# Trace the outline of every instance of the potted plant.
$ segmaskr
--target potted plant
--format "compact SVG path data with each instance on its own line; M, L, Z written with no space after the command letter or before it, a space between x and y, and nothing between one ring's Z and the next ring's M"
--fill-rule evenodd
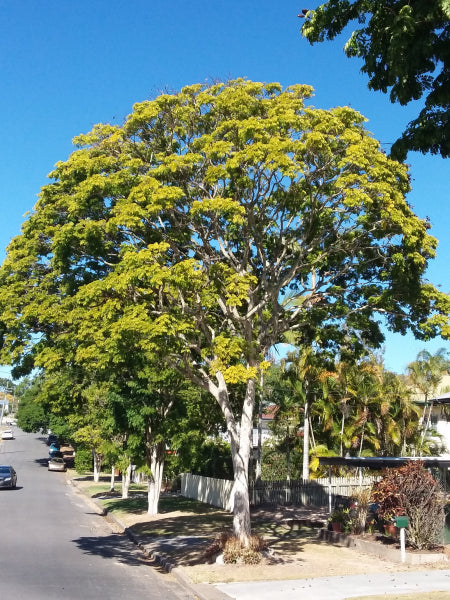
M399 530L395 523L394 517L391 517L387 519L385 517L384 526L385 534L393 538L397 538L398 536Z
M331 526L332 531L337 532L343 532L346 528L346 526L349 522L349 509L337 509L332 512L329 518L329 522Z

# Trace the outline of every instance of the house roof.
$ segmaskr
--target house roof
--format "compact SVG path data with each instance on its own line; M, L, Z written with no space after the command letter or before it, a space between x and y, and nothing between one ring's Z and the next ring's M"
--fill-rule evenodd
M403 466L409 462L422 461L427 468L431 467L450 468L450 458L436 457L336 457L320 457L319 462L321 465L336 466L364 467L379 470L390 467L390 468Z
M430 403L433 402L433 404L450 404L450 392L448 392L436 397L429 400Z

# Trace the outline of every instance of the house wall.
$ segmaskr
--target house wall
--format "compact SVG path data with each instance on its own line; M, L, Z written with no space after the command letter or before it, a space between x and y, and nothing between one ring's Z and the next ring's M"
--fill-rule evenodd
M447 404L446 409L441 405L433 407L431 418L431 425L442 438L441 442L445 447L445 451L439 456L446 457L450 457L450 404ZM443 377L439 387L435 396L439 396L450 391L450 375L446 373ZM413 396L415 402L423 408L424 404L424 398L423 394L416 392Z

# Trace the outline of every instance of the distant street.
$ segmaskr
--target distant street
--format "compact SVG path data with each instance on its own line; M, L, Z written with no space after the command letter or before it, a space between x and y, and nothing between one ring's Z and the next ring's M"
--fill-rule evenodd
M16 469L18 477L16 490L0 489L1 525L0 556L0 583L1 597L17 600L116 600L139 599L192 600L193 596L168 575L162 575L150 567L141 553L125 535L113 533L103 518L94 512L66 481L65 473L47 472L48 448L39 434L26 434L15 428L15 439L0 441L0 464L12 465Z

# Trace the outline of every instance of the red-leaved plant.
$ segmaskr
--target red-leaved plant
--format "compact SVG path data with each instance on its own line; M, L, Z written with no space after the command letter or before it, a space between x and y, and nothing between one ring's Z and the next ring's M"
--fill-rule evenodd
M372 501L378 503L378 515L386 521L392 520L396 516L405 515L409 517L409 524L407 532L407 542L415 549L429 549L436 546L441 541L445 518L445 497L440 485L425 467L423 461L414 461L398 468L385 470L382 478L374 487L372 494Z

